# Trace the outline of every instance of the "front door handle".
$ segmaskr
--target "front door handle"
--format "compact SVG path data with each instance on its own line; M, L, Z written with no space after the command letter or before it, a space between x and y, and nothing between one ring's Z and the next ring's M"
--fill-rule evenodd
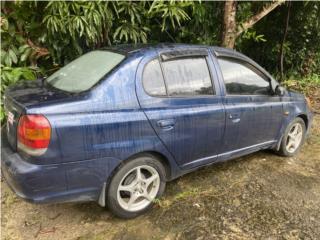
M157 123L159 127L165 130L170 130L174 128L175 123L174 119L167 119L165 120L159 120Z

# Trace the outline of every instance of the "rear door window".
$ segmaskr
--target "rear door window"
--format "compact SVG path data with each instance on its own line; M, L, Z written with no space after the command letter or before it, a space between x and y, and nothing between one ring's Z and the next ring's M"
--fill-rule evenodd
M158 59L154 59L147 64L144 69L143 76L143 85L145 90L149 95L154 96L165 96L166 94L166 90L160 64Z
M208 67L205 57L194 57L190 58L184 58L166 61L162 63L168 94L170 96L186 96L209 95L213 95L214 92Z

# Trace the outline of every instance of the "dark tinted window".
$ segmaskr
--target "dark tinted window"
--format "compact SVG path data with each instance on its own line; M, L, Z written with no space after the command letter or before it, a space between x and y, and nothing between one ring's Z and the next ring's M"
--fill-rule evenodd
M270 93L270 85L268 81L261 75L256 72L248 66L239 62L225 59L219 59L219 62L222 72L226 88L228 94L241 95L266 95Z
M167 86L168 95L172 96L176 96L178 95L182 96L191 95L213 95L213 90L211 80L207 64L206 59L202 57L197 58L187 58L169 61L163 62L163 68L166 82Z
M158 60L156 59L151 61L146 65L146 66L143 73L143 85L146 92L151 95L157 96L162 96L166 95L166 91L163 77L160 65Z

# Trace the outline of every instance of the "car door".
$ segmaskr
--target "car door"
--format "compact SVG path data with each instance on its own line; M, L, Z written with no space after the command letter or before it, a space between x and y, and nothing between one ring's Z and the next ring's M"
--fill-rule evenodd
M216 76L211 70L213 66L206 50L180 50L178 51L167 51L151 58L146 59L140 64L142 68L138 70L136 83L137 93L141 107L144 111L156 133L170 152L175 158L178 164L183 168L190 168L212 162L216 159L220 149L223 135L225 120L225 115L220 95L219 86L214 80Z
M280 97L272 95L270 80L261 72L249 63L238 59L226 58L218 58L218 62L221 70L226 93L224 100L226 111L226 129L224 141L224 152L244 150L257 146L275 142L280 129L283 115L282 104Z

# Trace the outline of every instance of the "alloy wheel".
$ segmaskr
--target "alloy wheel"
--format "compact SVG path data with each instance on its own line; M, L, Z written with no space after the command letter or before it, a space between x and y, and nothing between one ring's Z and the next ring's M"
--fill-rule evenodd
M129 171L121 180L117 190L117 200L120 206L124 209L128 211L138 211L143 209L147 207L156 197L160 187L160 177L156 169L150 166L146 165L142 165L134 168Z
M294 124L293 124L290 129L287 137L286 144L286 150L290 153L292 153L296 151L299 147L302 141L303 135L303 129L300 123L298 122Z

